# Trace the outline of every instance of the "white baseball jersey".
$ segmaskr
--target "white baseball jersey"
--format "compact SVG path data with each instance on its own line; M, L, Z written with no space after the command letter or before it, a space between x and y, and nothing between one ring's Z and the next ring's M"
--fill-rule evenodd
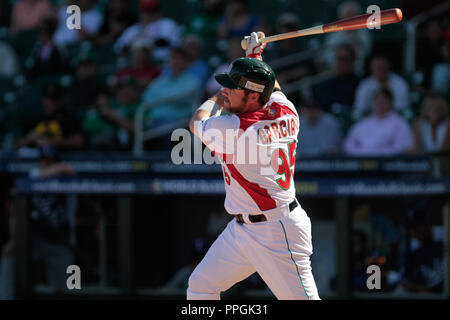
M226 191L225 208L229 214L251 214L270 213L270 210L286 206L295 199L294 169L295 165L295 153L299 128L299 117L294 106L281 91L275 91L271 96L266 108L250 113L223 115L217 117L205 118L198 122L195 127L196 133L205 144L221 159Z

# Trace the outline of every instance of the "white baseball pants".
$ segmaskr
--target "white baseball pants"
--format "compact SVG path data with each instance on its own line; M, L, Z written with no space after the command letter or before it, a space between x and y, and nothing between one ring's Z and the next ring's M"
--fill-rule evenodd
M247 224L240 224L234 219L230 221L225 229L212 245L203 259L190 276L187 294L187 300L220 300L220 292L225 291L236 283L245 279L256 271L278 299L287 300L295 300L299 299L312 300L320 300L313 276L309 257L312 253L311 228L311 222L305 211L299 206L291 212L277 220Z

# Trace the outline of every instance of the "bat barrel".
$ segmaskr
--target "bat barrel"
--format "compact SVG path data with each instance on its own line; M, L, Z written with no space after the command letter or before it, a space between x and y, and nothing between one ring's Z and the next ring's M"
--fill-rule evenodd
M366 28L373 28L377 26L385 25L400 22L403 16L401 10L397 8L380 11L379 19L376 19L376 16L372 13L362 15L348 18L337 21L332 23L326 24L323 27L324 33L330 32L354 30Z

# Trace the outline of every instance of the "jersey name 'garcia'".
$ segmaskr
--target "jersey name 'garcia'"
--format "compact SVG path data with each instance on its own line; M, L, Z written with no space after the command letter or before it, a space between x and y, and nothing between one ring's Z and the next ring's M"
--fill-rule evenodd
M266 108L250 113L223 115L216 117L205 118L195 124L195 132L205 144L210 149L221 159L226 191L225 208L229 214L251 214L270 213L270 211L287 205L295 199L295 186L294 182L295 156L299 126L299 117L294 106L281 91L275 91L271 96Z

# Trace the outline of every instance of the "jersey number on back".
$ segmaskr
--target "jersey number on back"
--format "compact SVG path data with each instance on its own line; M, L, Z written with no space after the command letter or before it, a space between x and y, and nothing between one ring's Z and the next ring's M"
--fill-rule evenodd
M274 151L272 155L271 161L272 167L276 173L283 176L275 180L282 189L287 190L290 188L291 181L293 180L295 164L295 156L296 142L294 141L288 144L288 156L284 150L280 148Z

